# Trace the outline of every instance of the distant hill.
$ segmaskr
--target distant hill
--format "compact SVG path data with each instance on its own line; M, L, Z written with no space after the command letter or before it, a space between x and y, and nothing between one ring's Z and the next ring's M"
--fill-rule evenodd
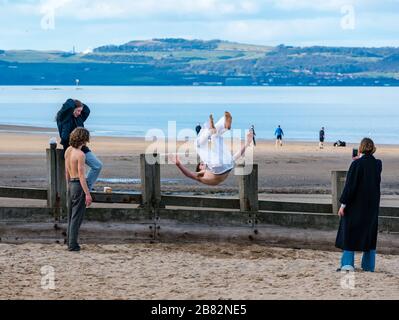
M206 41L168 38L169 39L136 40L120 45L107 45L96 48L90 54L56 51L38 51L26 50L14 51L0 50L0 85L75 85L75 78L80 80L81 85L219 85L324 86L399 86L399 48L321 47L323 46L299 47L280 45L275 47L236 43L219 40Z

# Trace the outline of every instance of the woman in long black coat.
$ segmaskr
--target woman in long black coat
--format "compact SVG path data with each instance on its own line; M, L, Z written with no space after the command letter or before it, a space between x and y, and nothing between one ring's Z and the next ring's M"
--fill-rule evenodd
M341 261L341 268L337 270L354 270L354 251L363 251L362 266L362 270L374 272L375 266L375 258L378 229L378 220L380 200L380 189L382 166L382 162L373 156L376 150L375 146L372 140L368 138L364 138L361 142L359 149L360 157L353 161L350 167L347 175L345 187L340 199L341 205L338 214L341 218L338 232L336 240L336 247L344 250Z

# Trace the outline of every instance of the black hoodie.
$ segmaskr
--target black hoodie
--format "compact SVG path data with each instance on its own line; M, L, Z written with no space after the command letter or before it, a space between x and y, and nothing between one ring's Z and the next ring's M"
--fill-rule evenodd
M75 128L80 127L84 127L84 123L89 116L90 110L87 105L83 104L83 109L81 115L78 117L74 117L73 113L76 107L74 99L68 99L63 105L60 111L58 112L56 122L57 120L57 125L62 144L65 150L69 147L69 138L71 133ZM91 152L88 147L83 147L82 150L85 153Z

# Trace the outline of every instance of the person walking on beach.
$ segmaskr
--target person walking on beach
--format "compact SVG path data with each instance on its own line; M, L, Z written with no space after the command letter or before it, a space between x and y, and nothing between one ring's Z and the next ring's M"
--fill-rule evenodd
M365 138L360 142L359 155L352 163L347 174L345 187L340 198L341 205L338 214L341 218L336 240L336 247L343 250L341 261L341 267L336 271L354 271L354 251L363 251L361 267L365 271L374 272L375 268L376 247L378 230L378 222L380 199L380 189L382 166L382 162L373 156L376 150L374 143L370 138Z
M69 146L70 135L73 130L78 127L84 127L84 123L90 115L90 111L89 107L78 100L68 99L63 105L61 109L58 112L56 118L58 130L64 150L67 150ZM85 160L90 169L87 175L87 182L90 190L92 190L94 185L100 174L103 164L87 146L84 146L81 151L85 153Z
M198 123L195 129L195 130L197 134L197 136L198 136L202 128L200 124L201 123Z
M325 131L324 127L322 127L319 133L319 148L322 149L324 148L325 132Z
M276 143L276 148L279 144L280 146L281 148L282 146L282 138L284 135L284 134L283 130L282 130L280 125L279 124L276 130L275 129Z
M205 122L201 131L197 139L197 152L201 160L197 165L196 172L192 172L182 164L178 156L176 155L170 155L170 159L185 176L196 181L206 185L215 186L220 184L227 179L230 173L234 168L238 159L245 154L246 149L253 143L254 139L253 130L248 131L246 143L234 156L231 151L224 143L223 134L231 129L232 123L232 117L230 113L226 111L224 116L215 124L212 115L210 115L209 120Z
M67 238L68 250L77 252L81 250L77 240L80 227L83 221L84 215L87 207L91 206L92 199L88 185L86 180L85 171L86 154L82 150L90 140L90 135L87 129L78 127L70 134L70 146L65 152L65 172L68 183L69 199L68 197L69 204Z

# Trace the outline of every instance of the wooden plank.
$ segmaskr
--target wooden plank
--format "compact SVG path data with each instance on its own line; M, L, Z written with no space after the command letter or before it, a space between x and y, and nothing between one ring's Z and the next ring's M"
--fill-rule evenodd
M141 202L141 193L110 193L96 192L92 192L91 194L94 202L99 203L112 203L131 204L140 204Z
M163 242L219 242L229 242L241 244L248 244L253 243L253 231L251 226L234 226L218 227L205 225L191 224L170 224L169 222L161 223L159 230L157 228L156 241Z
M92 222L86 221L82 225L79 232L79 241L83 244L100 244L108 243L112 244L123 243L146 242L153 241L153 224L121 223ZM14 243L18 244L31 242L36 243L57 243L64 244L66 233L67 223L36 222L34 223L4 224L0 223L0 241L4 243Z
M286 227L305 228L303 229L312 228L322 230L329 230L338 228L339 220L338 216L330 214L326 214L290 212L282 212L264 211L260 211L257 215L255 223L256 225L267 224L277 225Z
M399 207L380 207L379 216L395 217L399 217Z
M142 223L147 224L154 223L154 219L153 214L142 208L134 208L130 209L120 208L90 208L86 210L85 221L92 221L109 222L113 221L118 222L127 222Z
M256 234L249 228L230 226L219 228L200 225L175 224L164 221L161 225L160 234L154 241L177 243L185 243L190 242L205 243L211 241L218 241L245 244L255 243L263 245L293 248L310 249L337 250L334 246L336 230L325 231L310 229L287 228L273 225L261 225ZM81 244L107 244L143 242L154 242L151 236L150 225L141 224L85 222L82 226L80 233ZM5 243L25 243L29 242L40 243L63 243L65 235L66 224L57 224L57 230L54 223L48 222L37 223L0 224L0 242ZM388 254L399 254L399 237L391 234L380 234L378 240L378 252Z
M0 186L0 197L7 198L31 199L40 200L45 200L47 199L47 195L48 189L30 188L8 187L6 187Z
M57 198L59 201L59 205L61 209L60 215L62 215L66 216L67 212L67 183L65 173L65 166L64 151L61 149L57 149L56 152L57 175Z
M174 221L179 224L199 224L213 226L245 226L249 227L252 226L252 215L250 212L230 211L229 210L223 211L210 210L176 209L158 209L158 218L157 224L161 224L167 221Z
M380 216L379 219L379 231L392 232L398 233L399 231L399 217L392 217Z
M206 197L184 196L162 195L161 200L162 198L162 204L169 206L195 207L212 208L240 209L240 203L239 199L216 198Z
M39 208L41 207L33 208L28 208L24 207L20 208L6 207L0 207L0 222L8 222L19 221L23 222L42 221L44 222L53 221L54 219L52 215L53 211L49 208Z
M339 223L339 216L331 214L291 212L280 212L262 211L257 214L255 224L260 224L264 223L289 227L304 228L304 229L311 228L321 230L327 230L332 229L337 230ZM379 216L379 231L399 232L399 217L387 217Z
M259 209L267 211L280 211L293 212L316 213L327 213L332 214L332 204L307 203L295 202L271 201L259 201Z
M57 206L57 180L56 157L56 144L50 144L50 148L46 150L47 166L48 188L47 196L48 196L47 200L47 204L49 208L56 208Z

